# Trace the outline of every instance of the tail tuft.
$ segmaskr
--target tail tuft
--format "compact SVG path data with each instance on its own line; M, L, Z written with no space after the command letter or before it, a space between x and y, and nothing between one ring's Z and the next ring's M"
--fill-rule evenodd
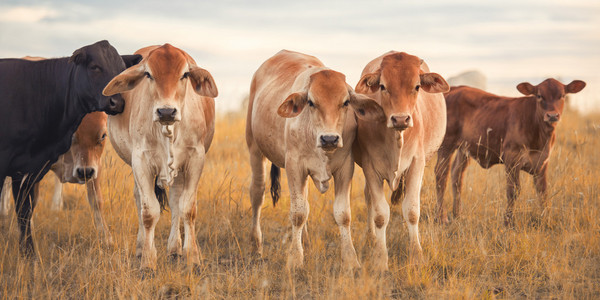
M160 187L158 184L158 177L156 177L155 182L154 191L160 205L161 211L165 211L167 210L168 200L167 194L165 189Z
M275 207L280 197L280 188L281 190L280 181L280 168L273 164L272 163L270 174L271 182L270 192L273 202L273 204Z

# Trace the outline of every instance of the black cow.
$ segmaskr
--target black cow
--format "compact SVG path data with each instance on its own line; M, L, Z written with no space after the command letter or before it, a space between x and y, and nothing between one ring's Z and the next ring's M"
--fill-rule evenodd
M13 180L13 193L20 234L21 252L27 256L34 256L34 247L31 232L31 217L35 206L34 187L43 177L58 158L70 148L72 136L86 114L95 111L103 111L109 114L118 114L124 110L124 101L119 95L108 97L102 95L102 91L108 82L127 67L141 61L141 55L120 56L116 50L106 40L77 49L71 57L34 61L15 59L0 59L0 121L2 125L0 132L0 182L3 182L6 176L11 176Z

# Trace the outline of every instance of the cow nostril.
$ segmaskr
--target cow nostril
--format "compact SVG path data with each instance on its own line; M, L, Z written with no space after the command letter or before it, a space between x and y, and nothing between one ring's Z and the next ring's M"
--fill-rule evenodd
M117 103L115 99L111 97L109 100L109 105L111 108L115 108L117 105Z

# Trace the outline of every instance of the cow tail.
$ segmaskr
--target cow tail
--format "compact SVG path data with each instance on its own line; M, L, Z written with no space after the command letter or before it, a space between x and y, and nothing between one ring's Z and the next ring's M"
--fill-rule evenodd
M281 190L280 181L280 168L273 164L272 164L270 173L271 183L270 192L274 207L277 203L280 197L280 188Z
M399 203L403 197L405 192L405 178L404 174L403 174L400 179L398 185L398 187L392 193L391 197L391 201L392 205L395 205Z
M159 186L158 182L159 178L157 177L156 176L155 182L154 191L160 205L161 211L163 211L167 210L168 200L167 194L165 189Z

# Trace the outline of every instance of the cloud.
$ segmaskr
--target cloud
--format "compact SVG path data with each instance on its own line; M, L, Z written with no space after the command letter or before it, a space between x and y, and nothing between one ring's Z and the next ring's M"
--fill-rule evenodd
M18 6L14 7L0 7L0 22L28 23L35 23L45 19L54 17L58 15L57 11L51 8L43 6L33 6L29 7L25 6Z

